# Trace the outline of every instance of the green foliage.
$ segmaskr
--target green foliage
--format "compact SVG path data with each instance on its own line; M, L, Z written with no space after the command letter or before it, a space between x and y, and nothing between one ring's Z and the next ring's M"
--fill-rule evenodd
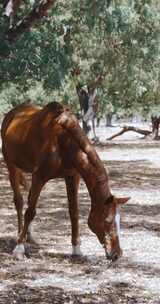
M1 3L0 6L0 88L11 88L8 92L13 92L13 87L18 93L17 102L18 104L19 96L22 101L27 97L31 98L35 101L43 104L55 98L57 98L65 103L70 104L77 112L79 109L78 100L75 89L77 79L72 77L71 72L72 68L79 67L81 72L77 78L83 84L87 84L94 79L100 73L105 74L105 79L102 86L98 91L101 113L112 109L114 113L122 112L128 115L135 112L139 112L143 115L147 115L159 102L159 89L160 75L159 71L160 59L160 5L158 0L103 0L99 1L95 0L90 1L86 0L79 1L75 0L64 1L60 0L54 8L50 11L49 16L44 18L39 25L22 35L20 39L13 44L11 44L4 38L4 34L9 25L7 18L2 14L3 10ZM26 1L22 6L17 16L17 20L29 12L32 6L31 1ZM64 40L63 30L63 26L70 26L70 35ZM9 98L8 94L6 95L8 100L13 100L12 93ZM37 97L32 93L36 91Z
M101 100L105 98L106 109L107 111L107 103L112 103L115 112L123 111L127 113L131 113L139 111L143 114L147 113L159 98L159 74L160 52L160 7L159 2L151 1L129 1L125 0L119 1L111 1L108 3L105 1L96 1L89 2L84 0L76 7L76 1L71 1L74 5L72 14L75 27L75 44L74 49L76 49L75 64L79 64L84 73L81 77L83 78L82 82L85 82L101 71L106 73L106 78L103 84L104 88Z
M9 21L7 17L3 15L3 10L1 4L0 9L1 16L0 21L0 87L4 86L8 86L12 83L19 87L21 91L26 91L38 81L40 81L45 89L53 90L59 88L68 70L71 66L71 59L69 46L64 45L61 40L61 36L59 32L59 20L54 19L52 15L47 17L36 27L29 31L24 33L15 43L10 43L5 35L6 30L9 26ZM21 17L23 11L25 15L30 8L29 4L25 6L24 12L22 8L17 18Z

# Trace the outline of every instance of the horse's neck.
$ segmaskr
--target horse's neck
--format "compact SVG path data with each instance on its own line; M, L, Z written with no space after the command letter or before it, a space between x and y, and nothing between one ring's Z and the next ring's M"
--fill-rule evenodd
M72 164L77 170L80 174L84 180L87 186L88 190L90 194L92 203L95 204L100 201L103 202L110 196L110 192L107 173L104 167L102 162L96 152L94 148L80 127L77 120L73 114L65 110L56 120L57 124L59 124L63 129L67 131L66 136L66 140L68 137L70 142L68 147L62 150L64 151L68 151L68 159L71 159ZM65 140L62 140L62 147L64 144Z
M93 205L97 205L97 204L105 202L105 201L110 195L110 190L109 186L108 175L102 163L97 156L97 161L96 165L92 163L87 154L83 152L80 149L77 154L75 161L75 165L80 174L85 182L86 185L88 189L91 199Z

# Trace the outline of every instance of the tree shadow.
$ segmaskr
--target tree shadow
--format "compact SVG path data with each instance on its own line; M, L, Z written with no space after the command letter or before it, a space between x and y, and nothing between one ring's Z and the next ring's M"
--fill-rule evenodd
M156 204L157 205L149 205L129 204L130 205L125 205L125 206L122 211L122 228L127 229L134 229L132 228L144 229L144 228L150 231L155 232L159 235L160 233L160 223L156 221L154 223L154 216L157 216L157 214L160 214L160 205ZM126 213L127 215L127 217L132 218L132 221L129 221L125 220ZM123 221L123 217L124 215L124 220Z
M9 237L0 237L0 253L4 253L11 254L16 245L16 239Z
M79 256L75 256L70 253L53 252L45 252L44 255L50 258L58 260L60 262L64 260L68 260L70 262L74 264L85 264L90 262L90 260L88 256L86 255Z
M116 187L116 188L120 187L132 189L141 189L143 190L147 188L153 189L157 189L159 186L160 175L160 171L159 168L155 168L151 167L151 163L147 160L143 159L139 160L130 160L116 161L118 160L110 161L104 161L105 166L109 169L110 174L109 174L111 179L112 185Z
M144 274L148 277L160 277L160 267L157 267L157 265L153 265L149 264L146 262L145 261L141 262L135 261L131 259L128 257L123 256L123 257L119 259L121 260L117 260L116 262L111 263L110 268L112 269L116 269L116 271L125 269L123 270L127 271L127 269L130 273L135 272L139 272Z

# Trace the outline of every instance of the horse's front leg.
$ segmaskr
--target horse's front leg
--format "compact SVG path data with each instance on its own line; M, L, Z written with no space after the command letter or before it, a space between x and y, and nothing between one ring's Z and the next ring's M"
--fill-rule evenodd
M23 200L23 197L20 190L20 178L21 174L20 170L16 167L7 163L7 167L8 167L10 183L14 193L14 198L13 198L15 205L17 213L18 225L18 235L22 230L23 223L22 220Z
M24 226L22 231L19 236L17 243L17 245L14 250L14 255L19 259L23 259L25 253L24 242L25 242L28 230L29 227L36 214L36 207L37 201L44 183L38 176L39 175L34 174L32 177L32 182L29 195L28 198L28 206L25 213L24 218Z
M80 179L79 174L75 174L74 176L66 176L65 179L67 192L68 198L69 207L69 211L71 222L71 226L72 240L71 238L72 246L72 255L80 255L82 254L80 248L80 242L79 223L79 212L78 195L79 181Z
M31 244L36 244L36 242L33 235L32 223L30 223L28 227L26 239L27 242ZM30 201L30 199L31 191L29 191L28 204Z

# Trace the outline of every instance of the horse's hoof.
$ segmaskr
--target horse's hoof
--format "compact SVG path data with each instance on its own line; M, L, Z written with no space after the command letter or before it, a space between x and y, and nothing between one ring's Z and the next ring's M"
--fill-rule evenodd
M13 254L15 258L19 260L23 260L25 256L25 249L23 244L19 244L17 245L16 246L14 250L13 249Z
M79 245L75 245L77 246L72 246L72 256L82 256L82 253Z

